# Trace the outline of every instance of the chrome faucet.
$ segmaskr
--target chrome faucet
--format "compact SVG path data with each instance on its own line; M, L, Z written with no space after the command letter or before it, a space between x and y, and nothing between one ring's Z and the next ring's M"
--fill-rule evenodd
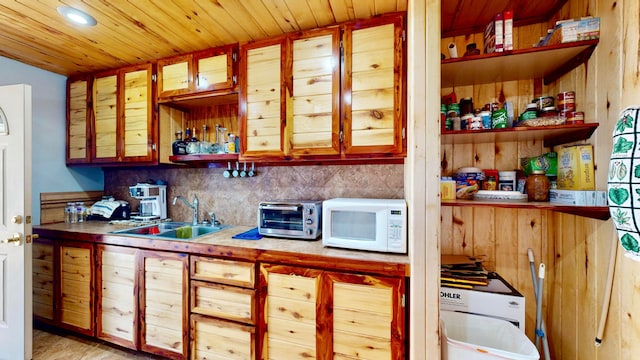
M192 225L198 225L199 221L199 213L198 209L199 201L196 195L194 195L194 197L193 204L189 203L183 196L178 196L174 197L172 204L173 205L175 205L177 200L179 199L183 202L189 207L193 209L193 218Z

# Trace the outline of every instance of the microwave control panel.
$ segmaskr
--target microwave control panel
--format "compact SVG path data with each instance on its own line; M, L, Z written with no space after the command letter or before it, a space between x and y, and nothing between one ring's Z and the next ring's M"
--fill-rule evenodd
M406 227L405 225L406 217L402 209L389 209L387 236L389 249L397 249L404 248L406 243L405 232Z

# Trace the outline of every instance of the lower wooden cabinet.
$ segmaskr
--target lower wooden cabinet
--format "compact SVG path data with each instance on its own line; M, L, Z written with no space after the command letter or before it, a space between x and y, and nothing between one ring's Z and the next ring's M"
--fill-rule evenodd
M139 251L134 248L104 245L97 245L97 269L96 276L97 290L96 297L97 305L96 328L96 336L101 339L133 349L138 349L138 302L137 255Z
M191 256L190 266L191 278L190 284L191 314L191 359L233 359L252 360L256 358L256 331L255 327L256 319L255 263L251 262L221 259L199 256Z
M94 313L93 297L94 287L93 277L94 261L94 245L89 243L66 241L61 241L58 246L59 270L59 284L56 288L56 309L57 321L64 327L88 335L94 335L93 317Z
M262 312L260 318L260 359L404 359L405 349L405 339L404 278L399 278L342 273L280 265L260 264L260 299Z
M32 249L32 268L33 314L35 319L41 321L49 323L54 321L54 251L54 242L49 239L34 239Z
M141 251L139 261L141 275L139 295L140 307L140 349L144 351L175 359L186 359L188 352L189 321L188 294L188 258L187 254L152 251Z

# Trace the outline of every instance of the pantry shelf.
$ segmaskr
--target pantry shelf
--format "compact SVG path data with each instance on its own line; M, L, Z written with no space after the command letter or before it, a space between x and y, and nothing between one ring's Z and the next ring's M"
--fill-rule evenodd
M441 200L441 206L460 206L464 207L471 206L477 207L510 208L549 210L568 214L591 218L601 220L606 220L610 218L609 208L606 206L585 206L563 205L555 203L543 202L507 202L487 201L465 200Z
M498 53L476 55L459 58L441 60L441 87L451 87L529 79L544 79L544 84L546 85L556 80L569 71L587 61L600 40L591 40L509 51Z
M561 144L589 139L599 125L599 123L587 123L576 125L562 125L531 127L522 126L502 129L480 130L465 130L443 131L441 135L441 144L473 144L499 142L508 142L521 141L542 140L545 147L552 147Z

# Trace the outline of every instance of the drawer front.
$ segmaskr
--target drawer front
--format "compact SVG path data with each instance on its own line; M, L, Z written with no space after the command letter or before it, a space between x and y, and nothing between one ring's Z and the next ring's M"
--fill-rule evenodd
M245 289L235 287L196 281L191 281L191 312L206 315L218 317L234 321L237 321L254 325L256 322L254 310L256 297L255 290Z
M250 262L245 262L196 256L191 256L191 278L197 280L209 281L224 284L239 286L249 288L255 288L255 264Z
M253 327L197 315L191 315L191 339L192 337L191 349L192 359L202 360L207 359L251 360L255 359L255 328Z

